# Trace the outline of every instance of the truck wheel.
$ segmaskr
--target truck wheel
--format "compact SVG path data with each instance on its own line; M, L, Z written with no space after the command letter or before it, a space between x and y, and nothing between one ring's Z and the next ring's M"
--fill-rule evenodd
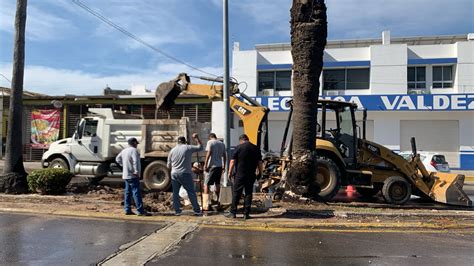
M317 169L316 182L319 186L320 190L318 194L319 198L326 201L332 199L338 192L340 188L341 184L341 176L340 171L336 163L332 160L328 158L322 157L317 159Z
M396 204L401 205L406 203L410 198L412 192L412 188L409 182L403 178L398 176L393 176L386 179L383 186L382 190L382 194L386 202L392 204Z
M168 169L164 161L154 161L147 165L144 171L143 176L143 180L145 185L149 190L162 191L167 191L171 184L171 177Z
M52 160L49 165L48 168L60 168L64 169L69 170L69 167L67 163L64 159L60 158L56 158Z
M356 189L359 194L364 198L371 198L375 196L379 191L380 193L381 188L380 186L374 185L373 188L367 188L359 187Z

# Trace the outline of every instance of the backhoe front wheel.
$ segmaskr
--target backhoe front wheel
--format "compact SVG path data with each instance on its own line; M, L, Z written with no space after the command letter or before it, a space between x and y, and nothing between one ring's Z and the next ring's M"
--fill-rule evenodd
M412 189L411 184L403 178L398 176L393 176L386 179L383 186L382 191L382 195L386 202L390 204L394 204L401 205L405 204L411 197Z
M319 186L320 190L317 196L321 199L326 201L332 199L338 192L341 186L341 176L340 171L336 163L332 160L324 157L320 157L317 161L317 169L316 182Z

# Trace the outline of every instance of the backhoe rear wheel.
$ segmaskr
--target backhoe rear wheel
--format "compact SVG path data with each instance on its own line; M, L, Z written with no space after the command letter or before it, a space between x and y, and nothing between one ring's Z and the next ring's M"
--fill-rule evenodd
M318 198L326 201L332 199L338 192L341 186L341 174L340 170L337 165L334 161L328 158L324 157L319 157L317 161L317 169L316 182L319 186L320 190L318 194Z
M387 203L392 204L402 205L406 203L410 199L412 191L411 184L403 178L399 176L393 176L386 179L383 186L382 190L382 194L384 198Z

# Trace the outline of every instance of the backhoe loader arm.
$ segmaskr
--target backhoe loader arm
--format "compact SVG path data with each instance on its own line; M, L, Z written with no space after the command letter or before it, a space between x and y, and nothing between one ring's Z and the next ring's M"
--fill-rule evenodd
M239 91L238 84L234 82L230 82L230 107L235 113L242 120L244 128L244 133L248 135L250 142L260 147L261 140L260 137L263 129L265 133L264 151L268 149L267 133L268 134L267 128L262 129L263 125L266 125L267 120L268 108L259 103L245 94ZM172 108L175 100L181 93L206 96L213 101L223 101L223 85L207 84L195 84L191 83L190 78L186 73L180 73L178 77L168 82L160 84L156 90L155 96L156 100L156 109L167 110ZM222 84L222 78L199 77L200 79L214 82Z

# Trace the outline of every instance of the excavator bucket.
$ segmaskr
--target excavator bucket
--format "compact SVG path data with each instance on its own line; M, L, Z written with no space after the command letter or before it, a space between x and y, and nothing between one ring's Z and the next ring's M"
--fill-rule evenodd
M181 89L178 83L174 81L169 81L171 82L165 82L160 84L156 90L155 95L156 104L156 108L162 110L169 110L173 107L175 99L178 97L182 90Z
M434 182L431 188L429 196L435 201L452 205L466 206L471 207L473 202L463 190L465 176L461 174L438 173L433 174Z

